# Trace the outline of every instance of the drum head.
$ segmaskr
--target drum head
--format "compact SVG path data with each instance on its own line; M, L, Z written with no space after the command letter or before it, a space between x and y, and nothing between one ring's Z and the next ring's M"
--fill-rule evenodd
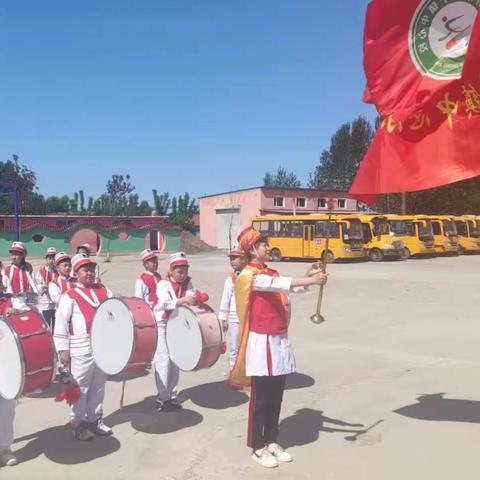
M0 396L9 400L13 400L19 396L23 387L23 376L24 378L23 368L22 353L16 339L15 333L6 320L0 318Z
M179 307L173 311L167 322L166 336L167 344L171 360L183 371L193 371L197 366L201 358L203 347L203 342L200 327L195 313L190 309L186 307Z
M111 298L102 303L98 308L95 314L92 325L91 334L91 341L92 351L97 365L106 375L115 375L121 373L127 365L132 354L134 346L135 336L135 330L132 315L126 304L121 299L115 298Z

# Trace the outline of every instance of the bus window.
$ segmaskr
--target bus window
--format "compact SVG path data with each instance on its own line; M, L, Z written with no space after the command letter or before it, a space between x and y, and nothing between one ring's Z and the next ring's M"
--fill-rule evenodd
M389 235L390 231L389 225L386 220L380 220L374 219L373 222L373 235L376 236Z
M444 220L443 223L444 231L446 236L456 236L457 234L456 226L455 222L454 222L450 220Z
M480 233L477 228L476 222L468 220L470 235L473 238L478 238L480 237Z
M273 236L280 238L303 238L303 222L293 221L286 220L288 221L274 221L274 232Z
M457 230L459 235L461 236L468 237L468 232L466 223L462 221L456 221Z
M414 226L412 221L392 220L391 225L392 232L397 236L416 236Z
M362 223L363 235L363 239L364 243L369 243L372 239L372 233L371 229L370 224L366 223Z
M363 242L363 236L362 225L359 220L353 219L349 221L350 223L350 228L347 228L347 224L341 224L342 232L342 237L346 243L357 242Z
M434 221L432 222L433 234L436 235L442 235L440 224L440 222L438 221Z
M332 222L324 221L320 221L315 223L315 238L339 238L340 231L338 223L331 221Z
M427 241L433 239L433 234L431 222L427 220L425 223L421 222L417 224L418 226L418 238L423 241Z

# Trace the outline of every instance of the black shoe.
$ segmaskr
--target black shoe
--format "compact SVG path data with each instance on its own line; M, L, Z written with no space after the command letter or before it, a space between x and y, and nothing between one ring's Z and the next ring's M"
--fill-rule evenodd
M175 399L172 399L167 401L163 402L159 409L159 411L166 412L178 411L178 410L182 409L182 407L180 403Z

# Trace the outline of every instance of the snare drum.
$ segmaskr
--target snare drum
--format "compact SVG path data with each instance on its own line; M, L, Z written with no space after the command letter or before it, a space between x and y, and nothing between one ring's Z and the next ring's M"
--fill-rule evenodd
M31 310L26 312L10 316L8 318L0 317L0 395L6 399L11 400L49 387L53 381L56 371L56 355L52 335L49 328L42 315L37 310Z
M103 302L97 309L92 323L91 334L91 343L93 355L97 365L106 375L114 375L124 372L132 372L143 370L153 359L157 345L158 335L156 321L152 310L142 299L121 297L123 298L110 298Z
M193 371L208 368L214 365L217 361L221 353L222 337L222 331L220 323L214 311L208 305L202 305L201 307L191 306L180 306L172 312L167 322L166 333L166 337L167 345L171 360L183 371Z

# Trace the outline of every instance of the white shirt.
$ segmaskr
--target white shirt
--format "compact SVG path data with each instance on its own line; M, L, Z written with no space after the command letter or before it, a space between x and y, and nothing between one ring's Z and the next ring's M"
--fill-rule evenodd
M174 290L169 280L161 280L157 286L157 292L158 302L154 309L154 313L157 321L157 324L161 322L165 322L166 321L162 318L166 310L167 311L171 311L175 310L177 302L177 298ZM192 282L190 281L187 287L186 296L195 296L195 291Z
M39 294L38 300L39 304L39 307L42 311L47 310L51 310L55 308L55 304L51 298L50 299L48 285L44 280L42 276L38 270L34 276L34 278ZM40 294L44 288L48 289L42 294ZM48 267L44 267L53 272L55 271Z
M148 287L142 279L140 276L135 282L134 296L137 298L144 300L152 308L154 307L150 301L149 300L149 289ZM153 273L148 271L143 272L154 277L155 277Z
M62 295L61 291L61 287L59 286L60 278L66 281L69 280L74 280L71 276L67 278L59 275L56 281L52 282L49 283L48 288L49 295L55 307L58 307Z
M72 357L91 354L90 335L87 331L85 319L76 301L65 293L61 297L56 313L54 336L55 346L57 351L65 351L69 350ZM71 336L69 326L72 323L75 334ZM111 291L107 289L107 294L109 298L113 297ZM95 299L96 297L93 293L92 297Z
M225 281L223 292L220 305L218 317L220 321L227 321L233 323L239 323L239 320L236 309L236 302L234 288L234 284L231 276L228 276Z
M277 335L262 334L254 332L249 332L246 354L246 376L253 376L284 375L295 372L296 365L292 347L288 338L287 332ZM277 293L283 293L287 295L291 292L296 293L302 293L308 290L306 287L291 287L293 279L288 277L274 277L264 274L260 274L255 277L253 284L253 290L257 291ZM271 374L269 371L267 357L268 359L268 348L270 351L272 365Z

